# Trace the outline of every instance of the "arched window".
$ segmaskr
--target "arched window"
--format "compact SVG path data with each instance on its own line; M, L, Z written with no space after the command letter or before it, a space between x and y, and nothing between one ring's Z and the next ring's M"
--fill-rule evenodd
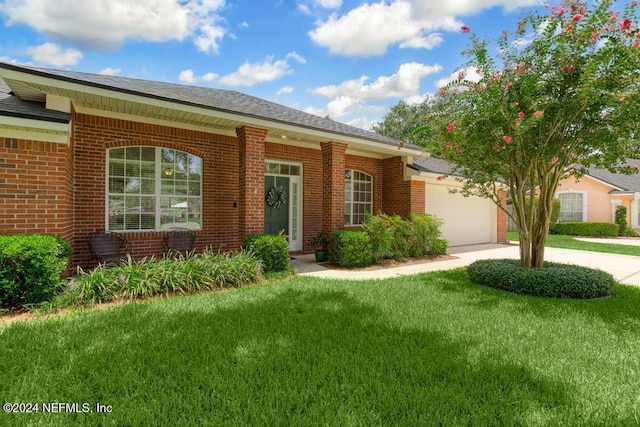
M365 212L372 213L373 203L373 177L366 173L357 170L347 169L345 172L345 225L349 226L354 225L359 225L363 223L365 216Z
M177 150L157 147L136 146L107 149L107 210L106 229L112 231L162 231L183 228L194 230L201 230L202 188L202 159L197 156Z

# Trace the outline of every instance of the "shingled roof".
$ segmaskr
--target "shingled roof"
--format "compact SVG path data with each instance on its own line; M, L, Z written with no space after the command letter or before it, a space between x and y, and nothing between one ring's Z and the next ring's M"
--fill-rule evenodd
M59 123L68 123L70 119L70 114L46 109L42 103L28 101L22 100L12 94L11 90L4 80L0 79L0 115L21 118L48 121Z
M597 169L592 167L588 171L587 175L588 175L613 186L619 188L610 192L616 194L632 192L635 193L640 191L640 173L633 173L628 175L619 173L614 173L604 169ZM634 170L640 166L640 160L632 159L627 159L626 165L630 167L630 170Z
M368 131L259 98L232 90L209 88L121 77L62 70L48 69L0 62L0 68L23 72L38 76L110 90L186 105L200 107L206 109L266 120L277 123L299 126L303 128L363 139L374 142L392 146L397 146L397 140Z

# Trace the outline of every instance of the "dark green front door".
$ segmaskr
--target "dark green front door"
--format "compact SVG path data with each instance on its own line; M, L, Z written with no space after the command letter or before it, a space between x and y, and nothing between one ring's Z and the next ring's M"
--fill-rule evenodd
M265 176L265 234L271 234L276 235L283 230L285 234L289 234L289 177Z

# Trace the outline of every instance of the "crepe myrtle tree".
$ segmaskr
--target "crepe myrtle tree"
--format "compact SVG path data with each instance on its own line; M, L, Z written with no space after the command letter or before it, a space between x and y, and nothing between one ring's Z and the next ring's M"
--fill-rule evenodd
M636 171L623 160L639 157L638 134L640 119L640 31L637 18L637 2L626 3L619 11L612 10L612 2L606 0L591 2L566 0L555 6L547 6L522 18L513 32L505 32L494 42L479 39L466 25L461 31L470 35L468 49L462 53L470 61L459 71L458 78L440 90L441 103L437 113L433 113L401 143L416 142L424 146L425 150L454 164L452 173L464 175L463 194L490 198L514 220L519 230L521 265L527 267L542 267L544 259L544 248L549 227L553 200L559 181L568 175L581 176L590 165L628 174ZM506 189L514 209L509 213L502 197ZM428 138L411 139L415 133L428 134ZM468 78L471 74L477 75L475 81Z

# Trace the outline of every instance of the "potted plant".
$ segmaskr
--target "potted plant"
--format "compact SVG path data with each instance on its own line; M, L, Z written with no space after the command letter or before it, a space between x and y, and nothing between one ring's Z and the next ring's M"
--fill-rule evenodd
M329 233L325 230L319 230L316 235L311 237L308 239L309 243L315 248L315 256L316 262L322 262L326 261L327 251L330 237Z

